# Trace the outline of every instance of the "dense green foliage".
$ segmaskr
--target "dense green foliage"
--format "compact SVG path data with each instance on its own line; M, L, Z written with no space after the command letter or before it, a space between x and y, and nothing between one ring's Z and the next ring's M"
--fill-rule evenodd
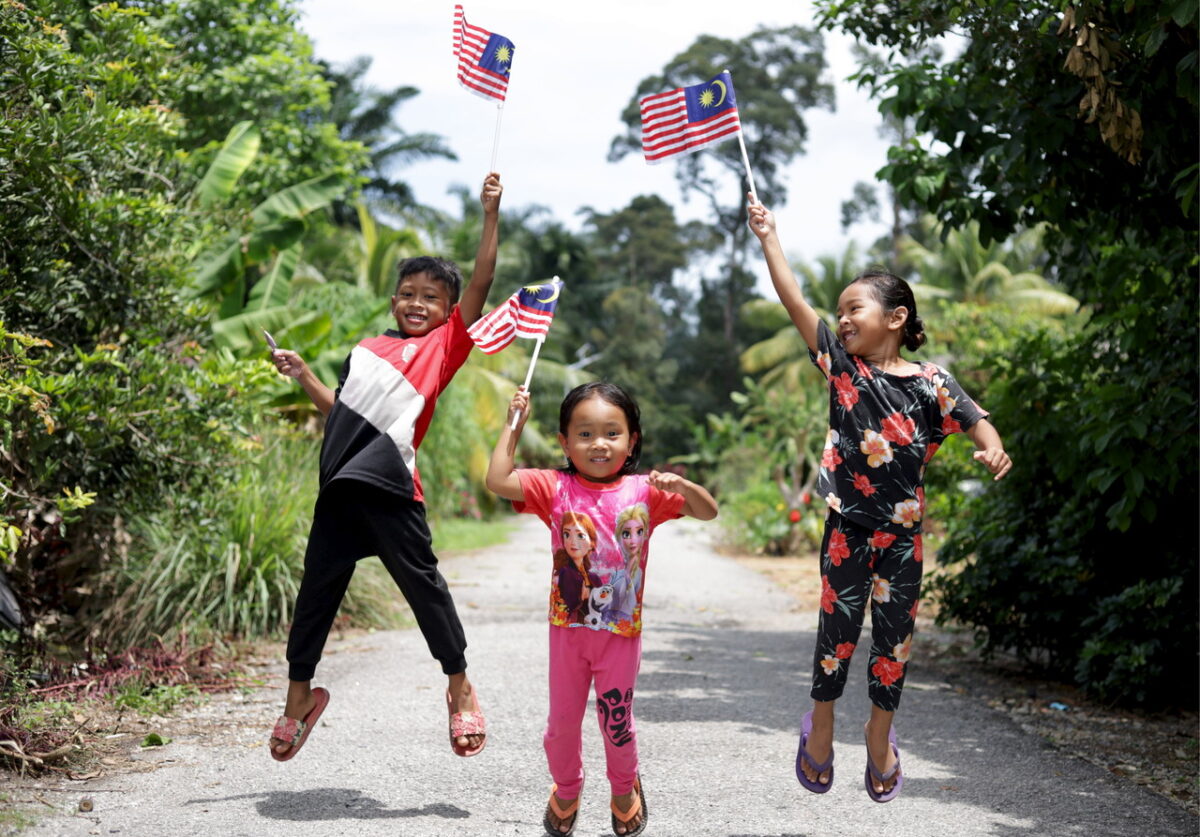
M880 16L874 3L823 2L825 21L892 52L885 68L865 71L861 80L882 97L882 111L908 119L930 140L893 148L882 176L951 229L978 222L982 242L1045 223L1048 268L1061 285L1095 312L1088 327L1078 334L1032 333L993 355L988 405L1017 464L1010 478L969 503L953 526L943 554L955 567L937 586L945 615L975 626L986 649L1010 648L1070 673L1101 697L1141 701L1194 700L1197 618L1195 541L1187 526L1198 505L1196 341L1197 289L1197 3L1088 2L1075 5L997 0L976 4L899 2ZM957 58L905 66L899 59L951 30L969 41Z

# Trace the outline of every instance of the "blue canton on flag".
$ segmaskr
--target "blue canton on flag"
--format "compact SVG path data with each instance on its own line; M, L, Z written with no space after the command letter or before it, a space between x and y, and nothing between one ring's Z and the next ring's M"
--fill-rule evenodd
M726 70L705 83L676 89L644 97L640 101L642 124L643 151L647 162L657 163L676 155L695 152L736 134L740 129L736 99L730 73Z
M501 102L505 100L512 60L515 48L511 40L480 27L467 24L462 6L456 4L454 14L453 41L454 56L457 60L457 79L464 88L481 97Z
M547 282L522 287L504 302L470 326L468 330L472 340L485 354L493 354L508 346L517 336L534 339L541 339L547 335L564 283L556 277Z

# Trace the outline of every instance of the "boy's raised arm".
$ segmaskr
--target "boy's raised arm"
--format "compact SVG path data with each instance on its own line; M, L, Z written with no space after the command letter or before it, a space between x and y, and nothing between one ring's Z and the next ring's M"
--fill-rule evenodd
M506 420L490 461L485 482L488 489L502 498L520 502L525 499L520 479L515 470L515 454L516 444L528 414L528 393L523 387L518 389L510 404ZM512 429L513 421L518 415L517 430Z
M780 300L808 346L814 353L818 352L817 336L819 316L804 297L784 253L776 231L773 213L764 206L752 199L748 209L750 229L760 241L772 281Z
M471 278L464 291L460 303L460 312L465 323L470 326L480 317L493 281L498 249L498 229L500 201L503 189L498 173L492 172L485 179L480 197L484 212L482 232Z

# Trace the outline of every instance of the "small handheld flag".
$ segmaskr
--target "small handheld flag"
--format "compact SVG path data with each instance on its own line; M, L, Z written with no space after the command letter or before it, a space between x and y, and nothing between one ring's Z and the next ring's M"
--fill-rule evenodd
M696 152L740 132L740 126L736 99L730 73L727 69L706 83L677 89L644 97L640 101L643 149L647 163L658 163L677 155Z
M542 341L548 332L563 285L557 276L548 282L522 287L507 300L469 327L468 332L477 347L487 354L494 354L508 346L519 336Z
M564 283L556 276L548 282L522 287L507 300L469 327L468 333L477 346L487 354L494 354L512 343L517 336L532 338L536 341L523 387L528 391L539 353L549 329ZM516 429L520 413L513 417L512 430Z
M461 86L478 96L503 103L505 99L513 55L515 50L513 43L505 37L467 23L462 5L455 5L454 10L453 43L454 56L457 60L457 78Z

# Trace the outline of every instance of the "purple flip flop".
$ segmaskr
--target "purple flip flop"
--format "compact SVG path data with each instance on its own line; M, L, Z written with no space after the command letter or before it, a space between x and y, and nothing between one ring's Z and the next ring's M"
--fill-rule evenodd
M807 742L812 730L812 711L804 714L798 751L796 759L796 775L801 785L811 792L821 794L828 792L831 788L834 776L833 767L834 755L832 748L828 759L824 762L818 763L807 751ZM829 770L829 781L823 782L810 780L805 774L803 768L802 762L807 762L808 766L818 775Z
M866 769L864 779L866 791L872 800L878 803L890 802L899 795L903 784L903 775L900 769L900 753L896 741L894 729L889 728L889 743L896 758L896 762L892 769L886 773L882 773L877 769L872 760L868 748ZM881 793L876 791L873 785L873 779L882 784L891 781L894 776L896 780L890 789Z

